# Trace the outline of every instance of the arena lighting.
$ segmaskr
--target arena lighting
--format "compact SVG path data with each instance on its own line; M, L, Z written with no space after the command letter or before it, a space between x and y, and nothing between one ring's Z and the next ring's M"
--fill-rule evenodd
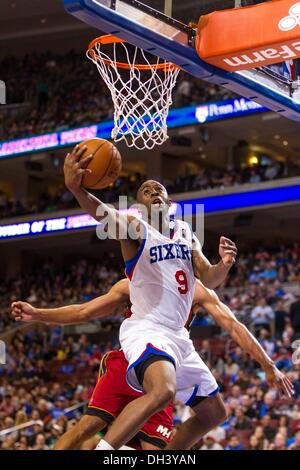
M185 216L195 215L198 207L204 207L204 213L224 212L230 210L273 205L292 202L300 202L300 185L292 185L283 187L267 189L263 189L224 195L218 195L195 199L180 201L175 203L184 207L183 211ZM24 237L25 236L39 236L45 234L79 230L94 227L98 224L92 217L87 214L76 214L74 215L28 221L14 224L4 225L0 225L0 240ZM133 208L128 211L133 215L139 216L137 209ZM172 213L176 213L176 205L172 206Z
M54 132L36 136L0 142L0 158L11 158L19 155L42 151L57 149L73 145L85 139L97 137L106 139L110 139L113 126L113 121L107 121L98 124L71 129L58 132ZM235 99L210 103L200 105L174 109L170 111L167 122L169 128L175 128L202 123L211 122L223 119L239 117L262 112L268 111L268 109L254 102L244 98L237 98Z

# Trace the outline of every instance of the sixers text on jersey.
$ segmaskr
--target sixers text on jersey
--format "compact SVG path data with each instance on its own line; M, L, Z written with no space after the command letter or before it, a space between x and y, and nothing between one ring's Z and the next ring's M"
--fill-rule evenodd
M159 245L151 247L149 253L150 251L150 264L166 260L175 259L192 260L192 250L185 245L187 244L171 243L167 244Z

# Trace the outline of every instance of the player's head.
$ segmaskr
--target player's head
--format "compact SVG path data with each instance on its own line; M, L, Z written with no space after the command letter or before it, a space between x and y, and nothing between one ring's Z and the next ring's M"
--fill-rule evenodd
M160 183L154 180L148 180L142 184L138 190L137 195L137 199L138 203L146 207L149 215L154 211L158 211L162 213L167 213L171 204L166 188Z

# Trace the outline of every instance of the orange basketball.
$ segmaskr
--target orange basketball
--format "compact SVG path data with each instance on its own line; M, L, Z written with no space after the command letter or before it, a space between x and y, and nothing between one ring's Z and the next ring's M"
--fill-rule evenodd
M81 158L87 157L87 156L92 154L94 157L87 167L91 170L90 174L84 176L82 182L83 186L88 189L102 189L107 187L116 180L121 170L122 162L121 156L117 148L110 142L106 140L98 138L92 138L84 141L79 144L80 147L87 146L86 150Z

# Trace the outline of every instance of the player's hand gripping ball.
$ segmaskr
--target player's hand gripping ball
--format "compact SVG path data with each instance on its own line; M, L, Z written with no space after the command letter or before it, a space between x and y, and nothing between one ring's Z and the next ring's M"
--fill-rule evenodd
M79 144L79 148L87 147L80 159L83 159L92 154L93 158L88 164L86 168L92 171L83 175L82 182L83 186L88 189L102 189L107 187L116 180L120 173L122 165L122 161L121 156L117 148L110 142L106 140L98 138L92 138L84 141Z

